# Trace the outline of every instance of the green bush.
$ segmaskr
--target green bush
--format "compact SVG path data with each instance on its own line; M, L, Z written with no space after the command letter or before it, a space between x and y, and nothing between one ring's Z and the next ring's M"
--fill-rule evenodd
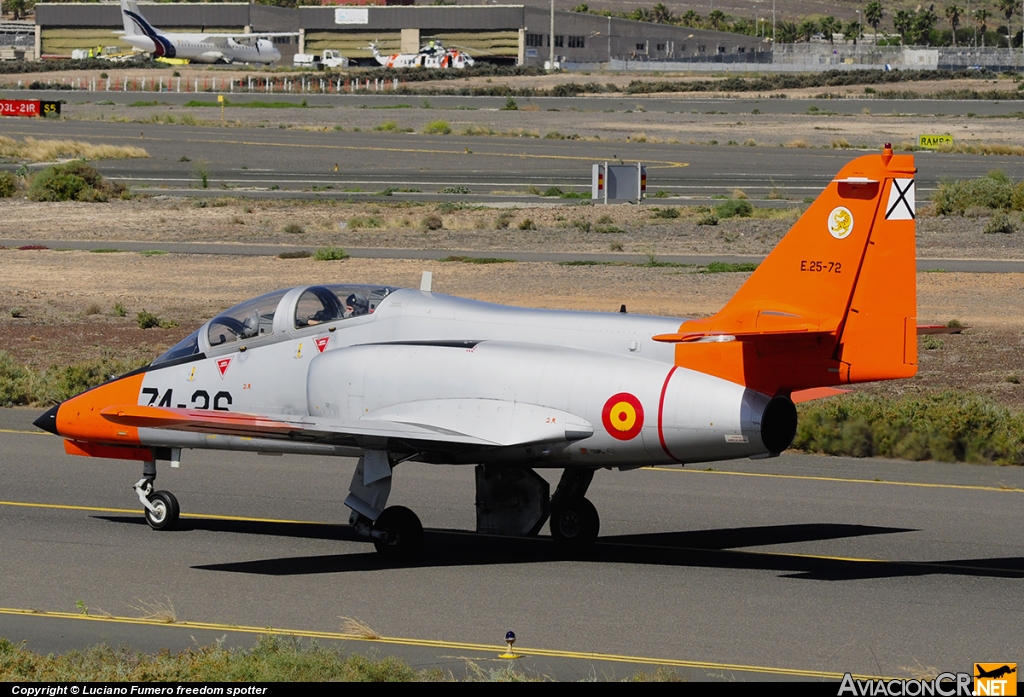
M430 215L422 218L422 227L428 230L438 230L443 228L443 220L438 216L434 215Z
M317 249L313 256L314 259L318 261L324 261L343 260L349 258L349 256L342 247L324 247Z
M1014 210L1024 210L1024 181L1014 187L1011 199L1011 205Z
M6 407L18 405L26 405L33 402L32 398L35 379L35 374L27 368L16 363L10 355L5 352L0 352L0 407Z
M451 129L449 123L444 120L435 120L425 125L423 129L423 134L435 134L446 135L451 133Z
M296 223L288 223L283 227L282 231L287 234L302 234L306 231L302 226Z
M9 172L3 171L5 172L0 172L0 198L12 197L18 192L18 184L16 176Z
M916 460L934 460L1024 465L1024 416L976 395L948 391L928 396L895 398L853 395L800 405L800 419L794 447L814 452L861 457L880 456Z
M1009 210L1013 204L1015 192L1014 187L1002 172L996 171L982 178L970 180L958 180L942 182L933 199L936 213L940 215L964 215L970 208L987 208L995 210ZM1024 205L1024 190L1020 195L1022 207Z
M518 229L521 230L527 231L530 230L535 230L537 229L535 224L531 218L526 218L518 224Z
M83 161L73 161L65 164L49 166L32 177L29 188L29 198L34 201L67 201L72 200L92 202L105 202L112 196L121 196L126 189L123 185L116 184L105 180L95 168Z
M137 313L136 320L140 329L156 328L161 326L161 320L158 316L143 309Z
M107 358L66 366L52 366L44 371L35 371L18 364L8 353L0 352L0 407L32 405L45 405L57 403L105 382L115 375L120 375L139 367L140 363Z
M1016 225L1005 211L997 211L988 222L983 230L984 234L993 234L997 233L1010 234L1017 232Z
M740 199L729 199L714 207L715 213L719 219L725 219L735 217L750 217L753 213L753 207L748 201Z
M680 214L679 210L676 208L667 207L663 208L653 208L652 213L654 218L665 219L674 219L679 218Z

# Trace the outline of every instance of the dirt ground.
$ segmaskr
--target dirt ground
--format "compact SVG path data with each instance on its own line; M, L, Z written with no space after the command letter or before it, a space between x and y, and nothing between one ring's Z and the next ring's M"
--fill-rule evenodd
M26 239L110 241L113 249L122 241L151 243L156 250L165 242L207 241L281 245L282 252L297 246L324 246L472 250L497 254L504 250L591 253L615 251L644 254L696 254L765 255L780 241L802 209L779 210L759 209L755 215L764 217L723 219L715 226L698 226L699 209L683 207L677 219L658 218L658 199L651 199L643 206L546 205L539 207L461 207L432 203L398 203L271 201L224 197L208 203L160 195L102 204L80 203L39 203L21 199L4 199L2 239ZM921 206L918 228L918 257L926 258L1024 259L1024 234L983 234L988 217L938 217L927 215L927 207ZM421 221L432 214L442 218L443 229L426 231ZM284 232L288 224L299 224L303 233Z

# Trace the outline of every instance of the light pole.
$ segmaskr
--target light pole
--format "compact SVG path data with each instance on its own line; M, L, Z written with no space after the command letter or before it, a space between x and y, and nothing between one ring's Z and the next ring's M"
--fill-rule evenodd
M555 47L555 38L554 34L555 28L555 5L554 0L551 0L550 7L550 22L549 45L549 70L554 70L555 66L555 55L554 51Z
M772 34L773 48L776 41L776 7L775 0L773 0L772 9Z

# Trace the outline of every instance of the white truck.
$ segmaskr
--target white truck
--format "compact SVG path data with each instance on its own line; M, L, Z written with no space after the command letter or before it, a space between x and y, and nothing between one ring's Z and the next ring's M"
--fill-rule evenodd
M294 67L309 67L321 70L325 68L349 68L349 59L345 57L338 51L329 49L324 49L321 55L302 53L295 54L293 61Z

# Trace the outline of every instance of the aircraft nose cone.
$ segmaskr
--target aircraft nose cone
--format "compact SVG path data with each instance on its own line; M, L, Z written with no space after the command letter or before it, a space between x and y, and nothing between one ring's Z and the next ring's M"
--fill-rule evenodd
M47 431L55 435L60 435L57 429L57 414L61 405L59 404L52 407L36 419L33 423L39 429Z

